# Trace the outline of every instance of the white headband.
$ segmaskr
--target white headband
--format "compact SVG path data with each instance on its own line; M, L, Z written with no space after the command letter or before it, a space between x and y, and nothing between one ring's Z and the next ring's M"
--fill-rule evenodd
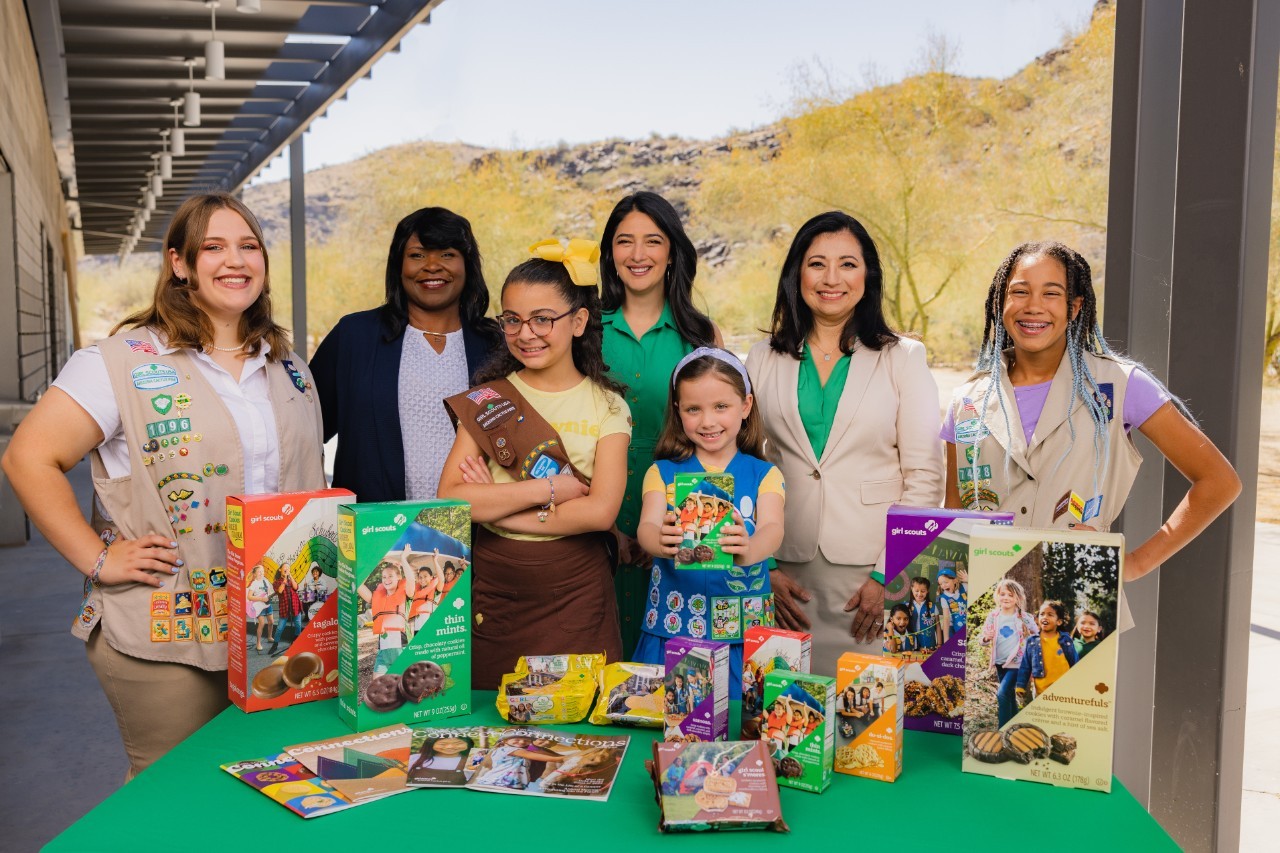
M746 370L741 361L732 353L722 348L710 347L699 347L682 358L673 371L672 378L672 388L675 388L678 375L683 368L692 361L703 356L712 357L729 365L735 369L741 377L744 383L746 394L752 394L751 384Z

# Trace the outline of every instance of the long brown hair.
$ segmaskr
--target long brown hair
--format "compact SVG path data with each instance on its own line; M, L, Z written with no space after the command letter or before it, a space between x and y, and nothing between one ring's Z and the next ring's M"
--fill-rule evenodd
M716 356L704 355L690 360L674 375L666 410L663 428L654 451L654 459L669 459L680 463L688 459L696 452L696 446L685 434L679 417L679 387L682 382L693 381L711 372L728 384L745 400L748 393L743 377L731 364ZM765 431L757 406L753 405L743 422L736 438L737 448L742 452L760 459L764 458Z
M221 209L231 210L243 218L262 248L264 267L264 286L259 298L240 316L239 332L244 344L241 351L256 356L264 342L269 346L268 360L277 361L288 357L291 347L289 333L272 319L269 261L260 225L252 212L239 200L227 193L217 192L192 196L185 200L174 215L163 243L161 266L151 305L127 317L111 330L113 335L124 328L149 327L160 333L171 347L201 350L213 344L214 334L209 318L190 298L200 285L198 281L178 278L168 255L171 249L177 253L192 276L213 213Z

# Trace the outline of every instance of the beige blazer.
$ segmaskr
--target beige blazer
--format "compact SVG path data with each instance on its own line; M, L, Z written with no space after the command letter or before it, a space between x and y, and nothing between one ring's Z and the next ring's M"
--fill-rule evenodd
M768 456L781 470L786 481L785 536L776 558L802 564L815 558L819 549L829 562L850 565L883 565L886 511L891 503L934 507L942 505L945 469L938 432L941 424L937 386L927 366L924 344L906 338L877 352L859 345L853 352L846 383L821 460L815 457L798 410L799 360L773 351L765 340L750 349L747 366L768 439Z

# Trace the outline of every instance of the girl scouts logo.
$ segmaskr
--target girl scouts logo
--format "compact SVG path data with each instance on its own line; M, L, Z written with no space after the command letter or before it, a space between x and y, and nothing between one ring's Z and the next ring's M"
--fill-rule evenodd
M957 442L968 444L977 444L989 435L989 429L977 417L959 422L955 426L955 437Z
M134 368L131 372L132 383L136 389L146 391L159 390L177 384L179 380L177 370L167 365L156 363L147 363Z
M301 392L307 391L307 384L301 373L294 366L290 360L282 360L281 364L288 373L295 387Z

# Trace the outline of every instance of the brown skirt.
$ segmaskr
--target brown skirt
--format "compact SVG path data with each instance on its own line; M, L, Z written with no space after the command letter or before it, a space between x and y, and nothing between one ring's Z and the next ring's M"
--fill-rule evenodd
M498 688L503 674L513 672L519 656L603 652L609 662L621 660L621 641L608 546L609 534L600 533L576 535L548 541L509 540L478 525L473 553L473 645L472 678L474 689L491 690Z

